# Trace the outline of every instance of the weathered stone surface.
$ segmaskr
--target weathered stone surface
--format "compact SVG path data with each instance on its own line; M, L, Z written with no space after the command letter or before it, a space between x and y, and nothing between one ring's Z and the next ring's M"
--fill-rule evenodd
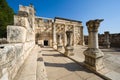
M18 26L7 26L7 41L10 43L16 42L15 43L21 42L25 42L26 38L26 29L24 27Z
M5 38L0 38L0 44L7 44L7 39Z
M73 32L71 31L66 31L67 39L67 45L65 46L72 46L72 36Z
M60 51L62 50L62 45L57 45L57 50Z
M105 32L104 33L104 43L103 43L105 48L110 48L110 43L109 38L110 40L109 36L109 32L107 31Z
M35 39L35 33L31 31L27 31L27 35L26 33L27 37L26 35L26 41L34 41Z
M13 79L21 66L22 65L29 54L31 50L34 46L35 45L34 41L30 42L26 42L26 45L25 43L11 44L3 46L2 50L1 48L0 50L1 54L0 52L0 58L1 56L0 60L1 58L0 63L0 77L1 79L0 80L13 80ZM5 71L6 68L6 73ZM4 69L4 74L3 72Z
M73 56L74 55L73 50L74 48L70 46L66 46L68 47L65 47L65 55L68 56Z
M67 39L67 44L65 48L65 55L68 56L73 56L74 55L73 50L74 48L72 46L72 36L73 32L71 31L66 31Z
M20 57L21 52L22 54L23 48L23 44L21 43L22 44L18 43L20 44L11 44L4 46L5 47L1 49L1 54L0 55L2 55L2 57L0 63L1 68L2 72L3 77L2 75L3 80L4 80L4 76L5 76L7 72L8 74L8 76L6 76L7 79L9 75L9 80L13 79L13 78L17 72L19 68L16 69L16 65L18 65L19 64L18 60ZM7 69L5 73L3 73L3 69L4 70ZM20 67L21 65L18 66Z
M8 72L4 73L4 69L3 71L4 75L0 78L0 80L9 80L8 77Z
M32 14L31 14L28 12L22 12L21 10L20 14L14 16L14 26L7 26L7 41L13 44L0 45L0 80L13 80L13 79L17 73L21 66L24 62L28 56L30 52L34 46L35 44L35 39L34 24L33 25L34 21L34 10ZM25 8L28 10L33 9L33 7L28 7L30 8Z
M58 34L57 37L58 40L57 41L58 45L57 43L57 50L60 51L62 50L62 38L61 40L62 35L60 34Z
M89 48L84 51L85 58L85 62L84 62L86 67L95 71L98 71L103 69L104 68L103 61L103 54L104 56L103 51L102 53L98 46L98 29L101 21L104 21L101 19L97 19L95 20L91 20L86 23L88 30L89 34L88 47Z
M19 26L27 27L26 21L26 17L18 16L14 15L14 25Z
M24 45L24 52L22 56L24 60L25 59L26 59L29 54L31 50L35 45L35 42L33 41L29 42L26 42Z
M96 71L98 71L104 68L103 59L104 54L103 53L100 49L94 49L90 48L92 49L89 48L88 49L84 51L85 58L85 62L84 62L87 67Z

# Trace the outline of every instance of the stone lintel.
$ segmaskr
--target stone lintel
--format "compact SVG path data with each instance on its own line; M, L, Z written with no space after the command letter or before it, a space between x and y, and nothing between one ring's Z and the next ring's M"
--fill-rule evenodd
M75 22L82 23L82 21L73 20L64 18L59 17L55 17L55 20L58 19L70 21Z

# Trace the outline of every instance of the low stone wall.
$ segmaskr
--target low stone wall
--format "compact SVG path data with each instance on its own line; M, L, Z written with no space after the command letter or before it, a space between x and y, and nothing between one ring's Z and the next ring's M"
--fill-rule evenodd
M30 52L33 48L35 44L35 42L33 41L30 42L20 43L13 44L1 45L0 46L0 80L13 80L13 79L17 73L19 69L24 62L27 57L28 56Z
M7 26L7 40L9 44L4 44L0 45L0 80L13 80L21 66L22 66L29 54L35 45L35 35L33 30L29 30L24 27L20 26Z

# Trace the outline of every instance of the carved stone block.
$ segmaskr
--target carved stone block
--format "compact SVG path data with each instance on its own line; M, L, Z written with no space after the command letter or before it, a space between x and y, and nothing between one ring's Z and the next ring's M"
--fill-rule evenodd
M65 55L68 56L73 56L74 55L73 51L73 47L69 47L69 46L65 48Z
M57 50L60 51L62 50L62 45L57 45Z
M84 51L85 59L85 64L88 68L96 71L100 70L104 68L103 59L103 55L104 57L103 51L102 53L100 49L88 48L88 49Z
M10 43L14 43L25 42L26 40L26 29L24 27L18 26L7 26L7 41Z

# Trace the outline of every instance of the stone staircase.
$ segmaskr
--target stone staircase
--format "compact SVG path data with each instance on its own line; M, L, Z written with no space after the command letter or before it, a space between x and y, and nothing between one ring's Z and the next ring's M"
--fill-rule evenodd
M43 57L42 59L42 54L40 53L41 51L40 47L36 45L35 47L30 54L23 65L22 66L18 72L15 78L13 79L16 80L48 80L47 77L46 70L44 64Z

